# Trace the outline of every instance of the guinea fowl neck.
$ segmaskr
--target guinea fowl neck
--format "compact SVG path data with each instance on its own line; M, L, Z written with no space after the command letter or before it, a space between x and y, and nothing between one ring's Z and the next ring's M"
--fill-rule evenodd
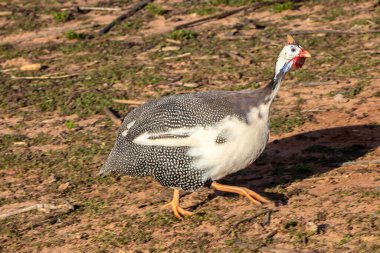
M270 82L265 88L266 89L267 89L270 94L269 96L270 100L270 102L271 104L273 100L278 92L279 89L281 85L281 82L285 74L286 73L282 71L278 71L280 72L276 73Z

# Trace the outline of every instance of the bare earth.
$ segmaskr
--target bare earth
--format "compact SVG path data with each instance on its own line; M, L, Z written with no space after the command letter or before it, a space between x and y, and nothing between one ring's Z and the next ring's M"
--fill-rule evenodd
M241 12L226 18L205 23L183 31L172 31L177 25L249 4L254 1L157 1L115 27L103 37L95 33L137 1L47 1L43 6L40 1L8 0L0 3L0 158L0 215L42 203L72 207L53 210L34 210L0 219L0 252L265 252L269 253L300 252L380 252L380 50L380 31L380 9L374 1L304 1L263 7L251 12ZM161 186L150 178L112 177L98 178L96 174L113 145L117 127L104 113L103 108L112 108L123 116L136 106L114 103L113 98L144 101L172 94L215 89L232 90L261 87L270 80L277 54L284 43L287 31L313 31L293 36L314 56L300 70L294 71L287 76L271 109L271 139L263 155L251 166L222 180L223 183L247 187L261 193L273 202L264 206L256 206L232 194L223 194L206 188L196 193L182 193L181 206L194 212L193 216L179 220L173 216L170 209L161 207L172 198L172 190ZM121 7L114 11L77 11L76 6ZM37 62L45 67L37 70L21 71L20 67ZM47 75L65 77L54 79L24 79L20 77L39 77ZM360 33L356 34L326 33L326 29Z

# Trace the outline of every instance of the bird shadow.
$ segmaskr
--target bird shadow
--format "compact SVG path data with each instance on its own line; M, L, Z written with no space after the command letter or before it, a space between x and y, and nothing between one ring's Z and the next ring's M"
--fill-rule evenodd
M264 189L284 185L313 176L321 174L340 167L346 162L353 161L365 155L380 146L380 126L376 125L355 125L352 126L324 129L302 133L270 142L265 151L252 165L241 171L224 178L220 183L246 187L252 189L274 201L276 205L283 204L287 204L287 198L284 194L276 193L263 193ZM217 192L216 195L231 195Z

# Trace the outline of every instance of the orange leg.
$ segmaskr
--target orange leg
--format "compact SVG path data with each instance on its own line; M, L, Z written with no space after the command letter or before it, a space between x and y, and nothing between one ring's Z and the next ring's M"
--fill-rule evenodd
M183 216L189 216L193 214L194 213L185 210L179 206L179 191L178 189L174 189L173 200L169 203L164 206L171 206L175 216L180 219Z
M247 188L220 184L216 182L212 182L211 187L212 187L217 190L227 192L236 193L247 198L252 202L255 204L260 205L263 203L269 203L269 201L255 192Z

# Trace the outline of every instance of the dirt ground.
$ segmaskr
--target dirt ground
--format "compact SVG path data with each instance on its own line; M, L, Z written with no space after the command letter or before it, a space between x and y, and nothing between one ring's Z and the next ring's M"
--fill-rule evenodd
M378 1L333 0L274 3L180 30L174 30L177 25L245 6L256 5L252 0L168 1L155 1L102 36L96 35L100 29L133 5L137 1L121 0L96 1L92 0L65 1L3 0L0 6L0 252L261 252L272 253L295 252L380 252L380 40L380 5ZM172 190L161 186L150 178L110 177L101 178L96 176L113 145L117 127L104 112L104 108L111 108L123 117L139 103L166 95L207 90L230 90L253 89L266 85L271 79L276 58L285 42L287 33L295 33L294 38L313 55L301 69L288 74L271 109L271 135L269 144L260 158L248 168L226 178L221 182L250 188L272 200L268 205L256 206L235 195L222 193L206 188L194 193L182 193L181 203L184 208L193 211L194 215L180 220L173 217L171 210L162 206L172 198ZM36 204L52 204L59 208L53 210L39 209L1 218L3 215ZM98 10L82 10L82 6L115 8ZM114 99L134 100L127 104L117 103Z

